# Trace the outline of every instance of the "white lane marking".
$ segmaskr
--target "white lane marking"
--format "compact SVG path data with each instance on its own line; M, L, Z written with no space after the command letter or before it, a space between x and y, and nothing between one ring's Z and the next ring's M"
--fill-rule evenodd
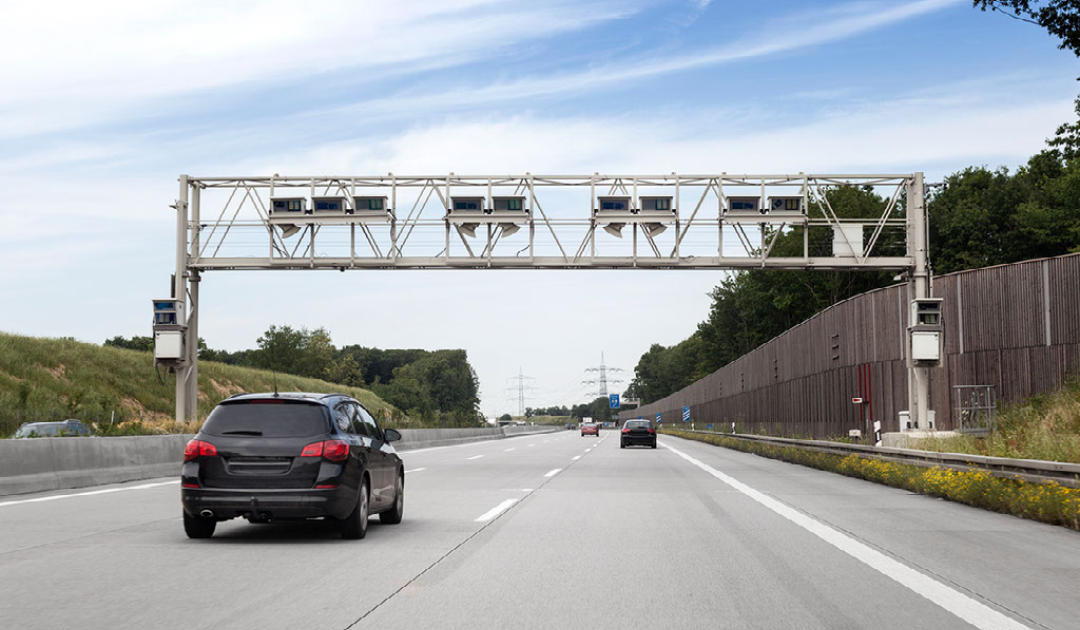
M29 503L43 502L67 498L96 495L135 490L178 484L180 480L171 480L164 482L158 482L113 488L70 494L53 495L28 499L0 502L0 507Z
M535 442L534 444L529 444L528 447L532 447L536 446Z
M939 606L968 623L982 630L1031 630L1028 627L946 585L941 583L797 510L699 461L664 443L660 445L762 505L863 563Z
M520 488L522 489L517 489L517 491L522 492L532 492L535 490L531 488Z
M494 518L510 507L519 500L517 499L507 499L491 510L485 513L476 519L475 522L485 522Z
M462 444L449 445L410 450L402 448L398 453L402 455L408 455L417 454L453 448L460 448L480 445L501 440L482 440L474 442L469 442ZM501 439L506 440L529 438L535 437L535 434L522 434L524 435L508 436Z
M406 474L410 473L419 472L427 469L424 467L419 467L421 468L417 468L405 471Z
M549 478L559 473L562 469L558 468L549 472L544 475L545 478Z
M515 448L508 448L510 449L505 449L504 452L510 452L515 450Z
M467 460L473 460L478 459L483 457L485 455L475 455L477 456L468 457Z
M583 456L579 455L578 456L574 456L572 459L574 460L578 460Z

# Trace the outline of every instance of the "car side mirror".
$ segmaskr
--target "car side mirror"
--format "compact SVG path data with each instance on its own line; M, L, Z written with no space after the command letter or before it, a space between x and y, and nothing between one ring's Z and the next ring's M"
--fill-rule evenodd
M384 434L386 441L389 442L398 441L402 439L402 436L400 432L394 429L385 429Z

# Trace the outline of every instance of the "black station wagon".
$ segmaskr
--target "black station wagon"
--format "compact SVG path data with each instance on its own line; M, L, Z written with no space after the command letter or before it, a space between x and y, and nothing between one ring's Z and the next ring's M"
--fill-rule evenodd
M243 516L251 522L320 518L339 520L344 539L361 539L366 535L369 514L379 514L382 523L398 524L403 516L404 467L391 442L401 439L400 433L392 429L382 430L372 416L356 399L340 394L239 394L219 403L196 436L187 444L181 476L181 490L185 533L192 538L212 537L217 522Z

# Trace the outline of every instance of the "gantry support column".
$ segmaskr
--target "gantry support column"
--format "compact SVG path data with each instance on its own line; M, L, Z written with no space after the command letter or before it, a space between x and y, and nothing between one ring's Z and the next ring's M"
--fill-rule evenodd
M928 420L929 402L929 368L914 366L911 355L911 342L910 329L916 322L910 304L913 299L932 297L928 262L926 222L923 173L917 172L907 186L908 253L915 261L908 280L908 299L905 308L907 320L907 328L904 341L905 355L908 372L908 387L910 420L913 429L926 430L930 428ZM904 431L906 427L901 426L899 430Z

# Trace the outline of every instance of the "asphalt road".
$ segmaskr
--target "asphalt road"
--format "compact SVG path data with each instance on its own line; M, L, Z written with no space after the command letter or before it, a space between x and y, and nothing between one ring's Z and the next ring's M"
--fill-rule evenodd
M78 490L0 499L0 628L321 628L810 628L939 629L1080 628L1080 533L987 512L835 475L670 437L661 438L661 449L619 449L615 431L586 439L571 431L404 453L407 471L405 520L387 527L374 518L365 541L343 541L334 528L321 522L253 525L241 520L220 524L213 540L190 541L182 533L177 480L164 479Z

